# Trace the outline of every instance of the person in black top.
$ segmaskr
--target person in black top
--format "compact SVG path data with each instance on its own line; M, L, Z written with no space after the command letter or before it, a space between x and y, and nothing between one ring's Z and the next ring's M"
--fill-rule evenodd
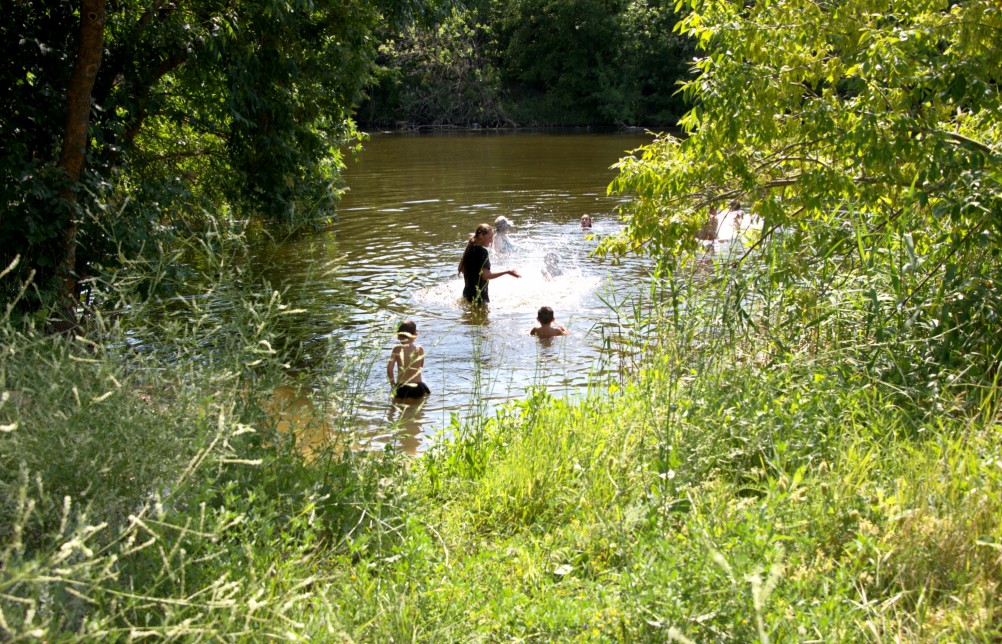
M517 278L521 277L517 270L513 269L492 273L488 249L494 239L494 229L488 224L482 222L471 236L458 268L459 273L464 276L464 285L463 296L469 303L489 303L488 281L504 275L510 275Z

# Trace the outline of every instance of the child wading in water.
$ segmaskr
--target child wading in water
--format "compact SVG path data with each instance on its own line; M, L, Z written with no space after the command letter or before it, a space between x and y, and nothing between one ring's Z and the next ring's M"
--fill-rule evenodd
M423 347L414 343L417 336L417 326L413 321L407 320L399 324L397 335L400 344L392 349L387 365L387 376L392 388L393 398L412 399L422 398L431 393L429 388L422 380L422 372L425 353Z
M517 278L521 277L517 270L513 269L496 272L492 271L488 250L494 239L494 229L488 224L484 223L479 225L470 237L462 258L458 266L458 272L464 276L464 285L463 296L468 302L480 304L489 302L488 282L501 276L510 275Z
M542 338L547 338L566 335L569 335L569 331L564 327L559 325L553 326L555 316L551 307L543 306L538 310L537 319L540 325L535 327L530 331L530 335Z

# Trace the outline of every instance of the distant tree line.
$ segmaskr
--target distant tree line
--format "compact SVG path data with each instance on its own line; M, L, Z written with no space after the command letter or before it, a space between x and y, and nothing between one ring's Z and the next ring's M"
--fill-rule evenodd
M694 46L692 39L673 30L680 17L671 0L474 0L435 26L412 26L379 48L379 78L357 115L365 126L480 126L487 127L540 126L623 125L657 127L674 127L687 108L678 83L690 79Z

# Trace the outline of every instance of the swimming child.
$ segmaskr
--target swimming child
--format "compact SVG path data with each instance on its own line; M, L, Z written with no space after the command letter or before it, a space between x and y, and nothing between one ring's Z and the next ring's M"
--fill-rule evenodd
M592 221L590 215L587 214L583 214L580 219L580 224L582 229L590 229L592 226Z
M570 332L564 327L559 325L553 326L555 316L552 307L544 306L538 310L537 319L539 326L534 327L530 332L530 336L536 336L542 338L549 338L559 336L569 335Z
M703 241L715 241L718 235L718 231L720 226L720 222L718 214L718 210L716 205L710 205L708 211L707 220L696 234L697 239Z
M492 246L495 251L500 254L510 254L516 250L516 245L509 239L508 234L513 225L509 219L503 215L496 218L494 223L495 235Z
M429 388L422 380L425 353L422 346L415 344L417 333L417 327L415 322L409 320L399 323L397 335L400 344L392 349L387 365L387 376L391 386L393 397L403 399L420 399L431 393Z
M542 273L545 279L549 281L558 276L562 275L562 270L558 267L559 257L557 253L550 251L544 257L544 268L542 269Z
M514 269L492 272L488 249L494 238L494 230L489 224L481 223L469 239L468 243L458 267L458 272L464 276L464 284L463 297L470 303L489 303L488 281L504 275L510 275L517 278L522 276Z

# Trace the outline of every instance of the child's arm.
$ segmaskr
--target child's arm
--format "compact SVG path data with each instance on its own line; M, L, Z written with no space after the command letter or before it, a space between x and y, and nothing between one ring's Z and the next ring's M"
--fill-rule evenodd
M538 327L534 327L529 331L530 336L536 336L538 331Z
M386 367L387 373L387 377L391 385L395 385L394 372L394 365L398 362L398 358L400 351L400 347L398 346L392 349L391 354Z
M512 269L496 272L491 271L488 267L484 267L481 272L482 279L485 281L489 281L505 275L510 275L517 278L522 277L516 269Z

